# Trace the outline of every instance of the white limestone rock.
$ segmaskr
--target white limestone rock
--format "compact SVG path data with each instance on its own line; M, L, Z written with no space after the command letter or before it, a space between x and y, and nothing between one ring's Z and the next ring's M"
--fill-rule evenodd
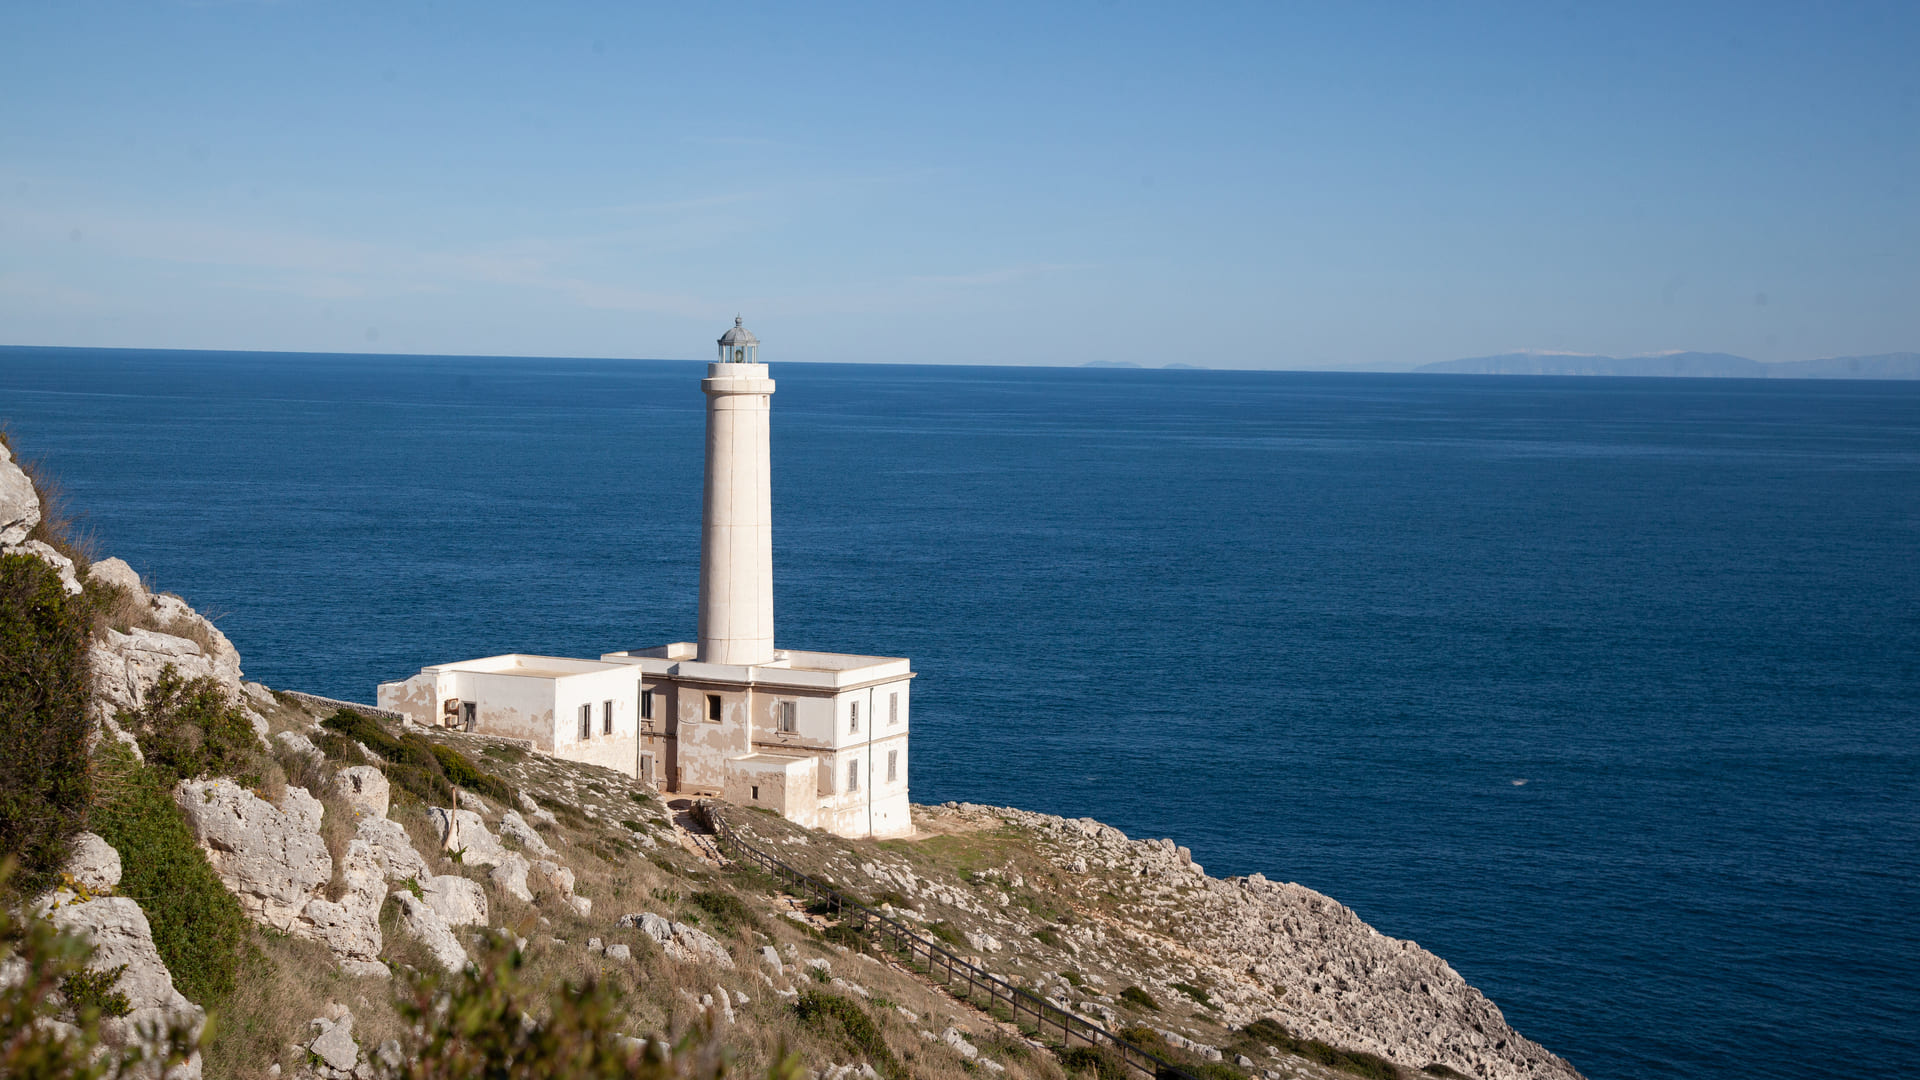
M964 1057L970 1060L977 1058L980 1051L955 1027L947 1027L940 1037L942 1041L957 1051Z
M109 1045L125 1045L140 1038L143 1028L162 1030L171 1023L184 1023L198 1031L205 1018L204 1011L180 994L154 944L150 924L134 899L123 897L106 897L58 908L48 916L57 927L90 938L95 950L88 964L90 971L107 971L125 965L113 988L125 994L132 1011L123 1018L102 1020L102 1036ZM170 1075L179 1078L197 1078L201 1072L198 1054L179 1072Z
M307 1050L321 1060L321 1064L335 1076L351 1076L361 1057L358 1045L353 1036L353 1018L350 1012L335 1020L316 1018L310 1023L316 1035L307 1045Z
M397 881L412 878L417 881L426 879L431 874L427 862L412 845L411 839L402 824L383 817L365 817L360 820L357 829L356 838L366 843L379 861L383 878L388 881Z
M544 838L516 811L508 810L501 817L499 831L501 837L514 840L527 850L539 856L551 856L553 851Z
M147 591L137 572L125 561L116 557L110 557L93 562L89 568L89 577L92 581L119 589L133 596L145 596Z
M592 902L590 898L575 895L565 897L565 903L582 918L590 917L592 912Z
M39 498L30 480L20 468L5 445L0 445L0 545L12 546L22 543L41 519Z
M540 859L532 862L528 878L530 887L536 894L557 896L564 899L574 896L575 876L569 868L547 859Z
M489 872L489 879L498 889L523 903L533 903L535 898L528 881L531 865L525 857L517 853L509 852L506 860Z
M489 867L501 866L511 854L487 828L479 813L463 808L456 811L445 808L430 807L429 815L441 837L444 849L450 852L460 852L462 864Z
M181 781L174 796L213 868L252 918L287 933L295 933L309 903L332 877L332 860L319 833L324 807L303 788L289 786L280 808L274 806L227 779Z
M118 851L96 834L82 831L74 836L64 871L77 884L96 894L107 894L119 884L122 874L122 862Z
M388 977L389 969L377 959L384 945L378 919L385 886L382 863L365 841L357 838L351 841L340 862L346 891L337 902L319 896L309 901L294 931L297 935L321 940L336 954L344 971L355 976Z
M386 818L390 804L390 785L383 772L375 767L362 765L342 768L334 778L334 792L357 811L375 818Z
M402 889L390 894L400 907L400 927L409 935L421 941L427 948L437 963L448 972L457 974L464 970L469 961L469 957L450 927L426 901L416 897L409 891Z
M84 589L78 579L74 562L50 545L38 540L28 540L21 544L7 545L0 549L10 555L30 555L41 559L54 567L62 583L63 591L70 595L79 595Z
M316 764L324 763L325 756L312 741L302 734L291 731L283 731L273 737L273 742L283 751Z
M438 875L420 883L424 902L450 927L473 926L486 926L488 921L488 902L483 888L476 882L454 875Z
M608 960L624 962L630 962L632 958L631 948L623 943L616 943L605 946L604 955Z
M654 913L636 913L623 916L618 921L619 926L639 929L659 944L666 955L683 962L708 962L730 969L734 967L732 959L723 946L700 930L683 923L674 922Z

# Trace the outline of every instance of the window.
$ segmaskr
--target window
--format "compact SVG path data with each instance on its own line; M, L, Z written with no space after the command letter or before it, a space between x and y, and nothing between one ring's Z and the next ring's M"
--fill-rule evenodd
M758 801L760 797L759 792L759 787L756 785L751 787L751 797L753 801Z
M614 704L612 700L603 701L602 733L608 735L613 734L613 718Z
M889 726L896 725L899 721L899 695L896 691L890 694L889 705Z
M849 733L857 733L860 731L859 706L859 701L850 702L850 720Z
M848 793L857 793L859 789L859 759L849 760L847 788Z
M642 688L639 696L640 718L644 720L652 720L654 716L654 691Z
M582 740L589 739L591 735L591 704L582 704L579 708L579 735Z
M888 754L887 777L888 782L897 782L898 778L898 750L890 750Z
M715 723L722 723L722 696L710 693L707 697L708 711L708 721Z
M796 710L796 701L777 701L776 707L777 731L788 733L797 731Z

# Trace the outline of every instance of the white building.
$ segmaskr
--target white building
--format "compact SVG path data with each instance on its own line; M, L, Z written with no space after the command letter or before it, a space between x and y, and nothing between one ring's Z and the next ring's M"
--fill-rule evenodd
M763 806L799 823L851 837L889 837L911 833L908 797L909 660L897 658L775 649L773 615L769 422L774 382L757 356L758 340L736 319L701 385L707 399L706 457L697 641L605 654L597 661L515 654L427 667L411 679L379 685L379 703L419 722L527 740L537 749L557 756L621 769L667 792L718 795L739 804Z

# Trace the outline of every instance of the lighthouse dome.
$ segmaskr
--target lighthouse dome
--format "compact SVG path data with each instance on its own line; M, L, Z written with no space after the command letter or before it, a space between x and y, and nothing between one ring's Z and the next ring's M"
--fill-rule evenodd
M741 317L736 316L734 326L723 334L718 340L720 346L757 345L758 341L756 336L744 328Z

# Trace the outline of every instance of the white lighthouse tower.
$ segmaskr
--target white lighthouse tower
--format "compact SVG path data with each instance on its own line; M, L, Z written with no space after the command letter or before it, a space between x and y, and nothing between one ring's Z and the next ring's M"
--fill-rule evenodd
M710 365L701 386L706 396L706 446L696 659L705 663L747 666L769 664L774 658L770 468L770 399L776 385L757 356L758 341L737 316L732 327L718 339L719 359Z

